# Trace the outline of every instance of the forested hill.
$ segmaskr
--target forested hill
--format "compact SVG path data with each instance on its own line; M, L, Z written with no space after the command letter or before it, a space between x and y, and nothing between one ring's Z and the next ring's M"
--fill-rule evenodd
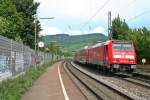
M65 49L66 50L70 52L74 51L75 50L83 48L85 45L90 44L94 44L98 42L107 40L107 36L104 35L100 33L92 33L92 34L76 35L59 34L57 35L49 35L42 38L44 38L44 42L47 43L55 42Z

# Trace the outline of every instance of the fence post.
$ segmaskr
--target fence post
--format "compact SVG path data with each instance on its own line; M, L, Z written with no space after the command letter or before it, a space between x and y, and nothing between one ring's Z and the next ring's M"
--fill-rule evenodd
M11 72L12 70L13 71L12 66L12 38L11 40L11 44L10 42L11 47L10 56L10 62ZM12 73L13 73L13 72L12 72Z
M26 67L25 69L26 66L24 64L24 47L22 43L22 52L21 50L22 54L22 62L23 68L22 72L25 71Z

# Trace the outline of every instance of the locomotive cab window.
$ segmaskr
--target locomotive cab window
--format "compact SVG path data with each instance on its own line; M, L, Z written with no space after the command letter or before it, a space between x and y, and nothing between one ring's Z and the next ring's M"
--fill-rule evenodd
M133 43L113 43L113 49L116 50L132 50L133 49L132 44Z

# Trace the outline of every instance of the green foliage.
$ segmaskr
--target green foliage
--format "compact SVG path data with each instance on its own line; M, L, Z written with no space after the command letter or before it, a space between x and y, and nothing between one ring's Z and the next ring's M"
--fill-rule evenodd
M52 43L45 44L44 48L40 48L42 49L40 50L48 53L51 53L52 55L52 59L54 59L54 55L59 55L60 56L65 55L65 52L63 52L60 46L56 43L52 42Z
M20 14L22 19L23 19L23 26L24 27L20 28L19 32L20 31L19 35L21 38L24 44L28 45L32 48L34 48L34 44L35 30L34 32L35 24L35 19L36 21L35 17L37 9L37 8L39 5L39 3L35 2L33 1L35 0L12 0L14 5L15 5L16 8L18 13ZM38 34L41 29L41 27L39 22L37 19L36 23L37 31L37 40L39 40Z
M144 58L148 59L147 60L147 63L150 63L150 54L149 56L150 52L150 30L147 30L144 26L143 28L135 29L131 30L129 36L128 34L129 39L130 39L134 42L136 49L135 47L136 50L138 63L141 63L141 59Z
M118 39L123 40L121 39L126 39L126 35L128 34L129 28L129 27L125 21L126 20L122 21L122 18L121 20L118 14L118 17L113 20L112 23L112 38L114 39Z
M0 7L0 35L2 35L9 38L16 40L21 40L20 36L18 34L20 33L19 29L23 27L22 26L23 21L20 14L18 13L16 8L14 4L13 4L11 0L1 0Z
M60 51L59 45L55 43L48 43L50 44L46 44L44 48L45 50L45 52L50 52L54 54L58 54Z
M45 71L47 67L48 67L53 63L47 63L49 64L45 64L41 66L37 66L37 68L35 68L33 67L28 70L25 74L20 76L15 79L11 79L4 81L3 80L0 84L0 100L20 100L22 96L29 88L30 87L32 86L34 81Z
M141 60L142 58L146 58L148 64L149 62L150 64L150 54L149 56L150 52L150 29L149 31L146 27L135 29L129 29L129 28L126 22L121 20L119 16L112 21L112 27L113 31L112 33L113 35L113 39L128 40L132 40L134 43L137 56L137 60L139 64L140 63L141 65Z
M34 35L35 21L34 23L35 18L34 15L36 15L37 8L39 5L40 4L33 1L35 0L1 0L0 3L0 35L1 35L14 40L20 42L22 42L27 45L31 47L32 48L34 48L34 41L35 33ZM41 29L39 21L37 19L36 23L37 31L37 40L39 40L38 34Z

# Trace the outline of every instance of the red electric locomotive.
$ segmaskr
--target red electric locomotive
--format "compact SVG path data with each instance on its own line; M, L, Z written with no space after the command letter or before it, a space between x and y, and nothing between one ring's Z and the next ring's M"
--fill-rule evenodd
M98 65L101 68L106 71L117 72L133 72L136 68L136 55L133 43L131 41L121 40L108 40L108 41L101 43L99 43L93 46L85 48L85 49L80 51L75 54L75 60L81 63L88 64Z

